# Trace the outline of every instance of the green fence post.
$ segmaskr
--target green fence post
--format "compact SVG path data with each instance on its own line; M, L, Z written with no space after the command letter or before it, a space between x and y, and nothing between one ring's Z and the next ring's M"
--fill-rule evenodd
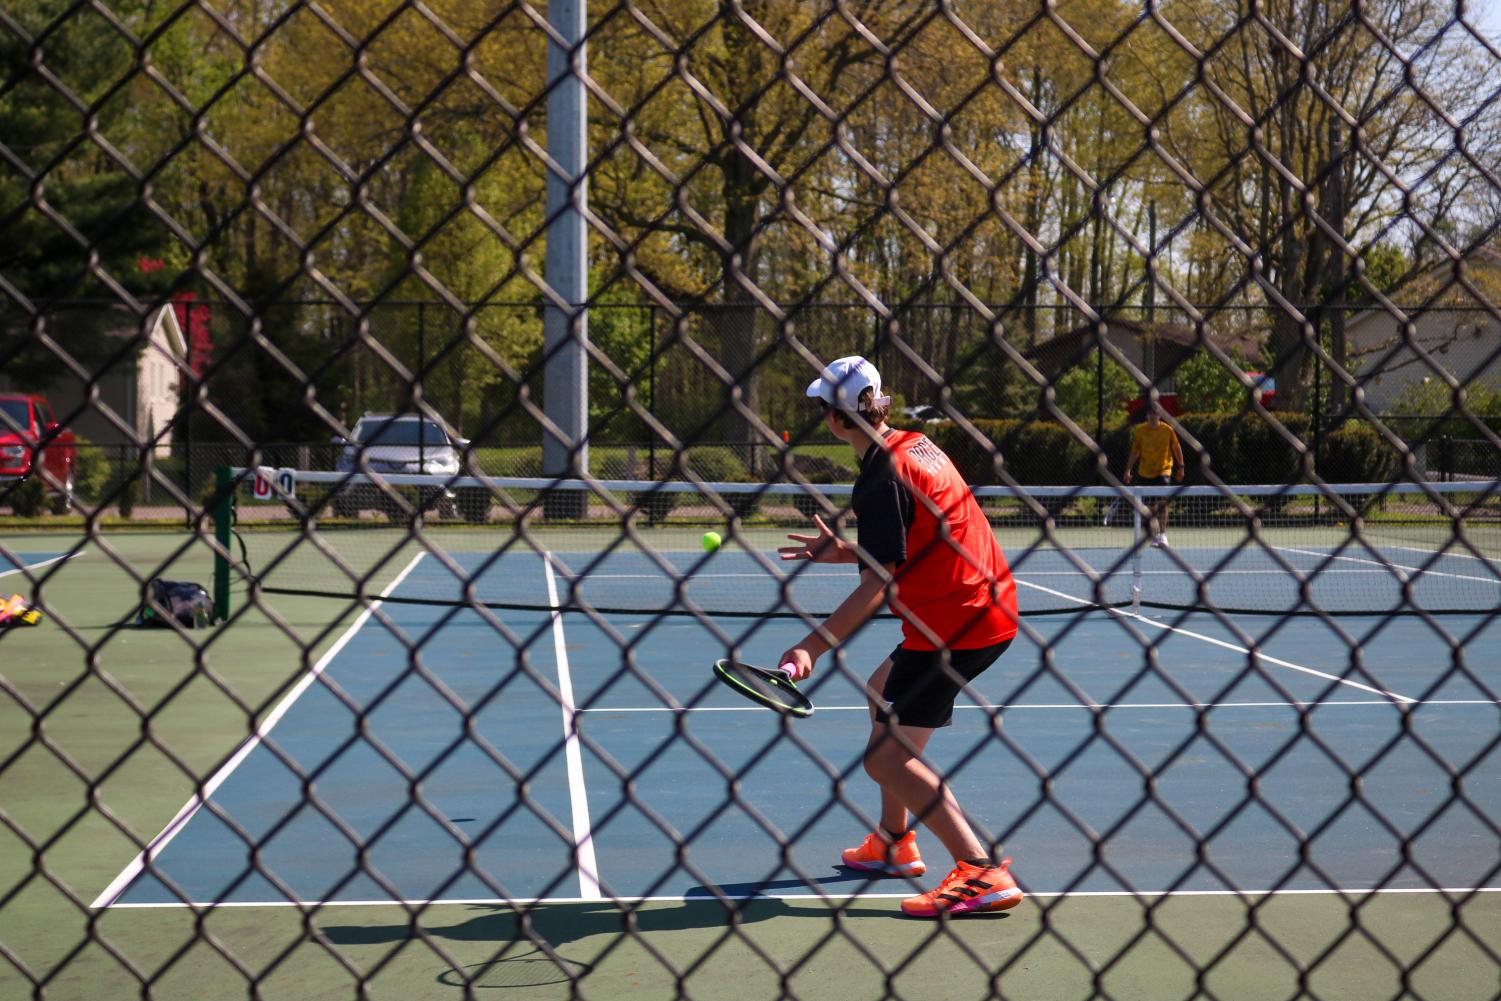
M215 537L220 547L215 554L214 581L214 603L216 619L226 621L230 613L230 588L229 557L234 510L233 479L230 467L221 467L216 469L215 515Z

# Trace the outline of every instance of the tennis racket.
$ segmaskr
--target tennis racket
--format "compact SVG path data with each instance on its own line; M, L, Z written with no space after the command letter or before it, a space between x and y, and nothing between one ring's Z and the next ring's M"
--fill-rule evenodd
M808 697L802 693L786 671L763 669L729 659L722 659L715 662L713 669L716 677L739 695L761 705L798 718L810 717L814 712L814 707Z

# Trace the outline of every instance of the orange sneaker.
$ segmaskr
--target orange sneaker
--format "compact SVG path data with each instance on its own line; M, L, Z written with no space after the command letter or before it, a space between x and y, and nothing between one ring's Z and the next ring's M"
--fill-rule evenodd
M1020 903L1024 895L1008 871L1012 860L1008 856L995 867L983 868L960 861L937 888L927 893L906 899L901 906L906 915L918 917L936 917L942 914L956 915L976 911L995 911L1008 909Z
M853 869L890 875L919 876L927 871L916 844L915 831L909 830L902 838L894 842L888 842L877 833L870 833L858 847L842 851L843 864Z

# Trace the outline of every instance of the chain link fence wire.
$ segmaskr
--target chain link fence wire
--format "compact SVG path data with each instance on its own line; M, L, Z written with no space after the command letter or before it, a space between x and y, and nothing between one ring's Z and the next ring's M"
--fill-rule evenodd
M0 996L17 997L549 996L1501 997L1496 608L1501 608L1501 55L1493 11L1450 0L1006 4L645 0L588 4L586 43L550 70L561 4L13 1L0 10L0 574L43 621L0 623ZM1028 901L1005 919L903 924L895 900L931 884L860 879L817 852L878 821L861 769L868 652L853 640L820 669L823 714L795 724L755 715L748 748L722 735L708 663L797 638L719 616L691 596L723 556L761 584L780 580L773 546L819 512L853 538L847 491L859 468L804 393L825 362L854 353L876 363L893 398L892 425L925 432L977 488L1024 586L1079 612L1023 620L1021 635L929 757L995 851L1013 851ZM547 266L550 97L571 78L587 93L587 170L568 190L587 227L588 292L563 340L586 351L587 431L566 474L544 466L543 439L560 433L544 376L564 360L543 319L561 304ZM1191 493L1136 494L1123 480L1135 422L1156 406L1181 440ZM664 584L658 608L615 619L589 605L590 584L623 573ZM177 625L153 580L209 584L227 617L206 631ZM1181 595L1158 616L1102 607L1106 577L1134 573ZM484 582L535 569L533 616L485 599ZM426 420L415 457L369 437L372 417ZM1274 608L1227 615L1241 573L1278 578ZM437 572L450 607L413 612L398 599ZM272 585L310 566L336 584L294 597ZM789 588L772 588L773 611L817 625ZM1368 614L1349 618L1360 574L1382 580ZM1140 526L1166 517L1178 547L1151 548ZM1432 581L1464 590L1456 608L1426 603ZM724 534L724 554L697 552L702 529ZM663 668L664 645L702 669ZM170 628L138 629L143 605Z

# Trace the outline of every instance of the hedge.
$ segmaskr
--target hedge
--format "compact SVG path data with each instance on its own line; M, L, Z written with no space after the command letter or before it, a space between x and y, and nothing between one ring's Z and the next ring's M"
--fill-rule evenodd
M978 420L971 422L979 437L957 424L948 421L925 428L927 435L948 453L963 476L974 486L999 483L998 468L1017 482L1026 485L1086 485L1102 482L1095 449L1076 439L1064 426L1050 421ZM1208 469L1226 483L1292 483L1304 480L1304 458L1315 446L1311 418L1300 413L1277 414L1277 419L1298 444L1256 413L1190 414L1175 418L1182 430L1187 482L1205 482ZM1323 435L1318 462L1318 474L1330 482L1380 482L1393 480L1400 468L1400 455L1378 430L1353 420ZM1116 425L1105 428L1099 443L1112 472L1121 474L1130 448L1131 426Z

